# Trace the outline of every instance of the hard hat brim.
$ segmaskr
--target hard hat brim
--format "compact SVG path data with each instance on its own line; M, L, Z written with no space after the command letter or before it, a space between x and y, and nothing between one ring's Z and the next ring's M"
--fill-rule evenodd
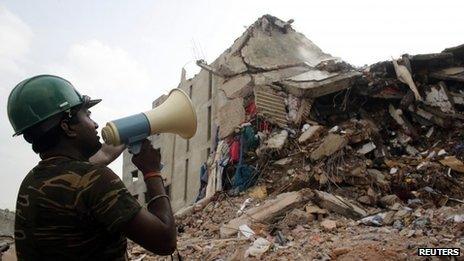
M86 103L83 105L87 108L90 108L94 106L102 101L102 99L93 99L91 100L90 100Z

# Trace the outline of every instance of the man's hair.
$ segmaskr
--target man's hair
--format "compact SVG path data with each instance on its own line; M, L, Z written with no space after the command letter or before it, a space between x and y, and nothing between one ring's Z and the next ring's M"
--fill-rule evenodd
M65 134L63 130L60 125L62 121L66 121L70 124L75 124L79 123L78 117L76 115L80 108L80 106L72 108L69 112L64 112L56 115L45 121L37 124L31 127L24 131L23 136L26 141L32 144L32 148L35 153L39 154L51 149L57 145L61 139ZM43 127L51 124L53 126Z

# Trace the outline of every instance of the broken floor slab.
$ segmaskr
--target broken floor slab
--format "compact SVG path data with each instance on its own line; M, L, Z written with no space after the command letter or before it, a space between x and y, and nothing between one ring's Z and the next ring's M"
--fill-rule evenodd
M404 117L403 112L401 109L395 109L390 103L389 108L389 112L392 117L402 128L406 133L408 135L412 136L414 139L418 137L417 131L415 129L409 121ZM411 105L410 108L412 107Z
M305 62L314 67L324 60L333 59L330 55L325 53L317 46L303 35L296 32L292 29L288 30L287 33L283 33L280 29L273 26L275 18L268 16L264 16L253 26L257 28L258 25L263 26L258 30L253 30L253 35L242 49L241 53L244 60L249 66L262 70L267 70L278 69L286 66Z
M321 145L315 150L311 153L310 157L311 161L316 161L321 159L327 156L329 156L338 151L344 147L348 144L348 141L346 137L337 134L329 133L324 139Z
M409 106L408 110L429 121L443 128L450 126L451 122L450 123L449 119L445 119L431 113L417 106Z
M260 155L265 152L270 150L274 150L278 151L282 149L286 142L288 137L288 131L286 130L281 130L280 132L276 133L275 133L260 146L257 150L257 154Z
M464 105L464 93L449 92L449 93L453 100L453 103L456 104L460 105Z
M306 202L312 198L314 194L308 189L304 189L299 191L283 193L278 195L275 199L269 199L264 202L259 206L250 209L246 211L246 214L234 219L233 219L221 226L220 231L221 238L225 238L230 237L236 234L240 225L249 225L253 222L263 222L271 219L281 214L286 212L286 211Z
M309 70L300 74L296 75L292 77L289 77L285 80L296 82L320 81L339 75L338 74L338 73L333 72L323 71L315 69L309 69Z
M316 196L314 200L316 204L317 204L321 207L337 213L349 218L356 219L367 216L367 211L358 206L351 203L346 199L342 197L333 195L323 191L314 190L315 196Z
M305 72L308 70L308 66L305 64L298 64L300 65L292 66L287 68L283 68L276 70L272 70L253 74L254 81L255 85L264 85L271 84L275 82L279 82L289 77L291 77Z
M443 82L439 82L437 85L433 85L429 87L426 91L426 97L425 101L428 105L440 108L441 111L445 113L454 114L456 111L454 107L453 101L449 96L448 91L445 84Z
M461 45L449 48L447 48L441 52L445 53L450 53L454 55L456 57L464 61L464 44Z
M324 129L324 127L319 125L314 125L316 126L311 126L304 132L301 135L298 139L298 141L300 144L312 141L316 139L317 139Z
M451 53L447 53L443 52L441 53L421 54L410 56L410 60L412 68L414 72L420 71L424 69L436 68L445 67L451 65L453 62L453 54Z
M245 121L245 110L243 106L243 98L237 98L227 102L226 104L219 109L218 116L218 122L220 127L219 131L219 135L220 139L222 139L228 136L234 132L235 128Z
M253 92L253 87L251 83L252 79L250 75L241 75L232 78L225 81L225 83L220 86L220 89L224 91L227 98L232 99L238 98L241 97L245 97L249 95Z
M430 77L437 79L444 80L462 82L464 82L464 67L453 67L449 68L446 68L435 72L430 74Z
M322 79L318 80L310 79L308 77L307 81L295 81L288 79L283 80L280 84L286 88L288 92L298 97L308 97L315 98L339 91L344 90L351 87L356 79L361 76L361 73L354 71L345 72L339 73L337 75Z
M232 77L239 74L246 72L248 69L243 60L239 54L231 54L233 55L224 56L224 61L220 62L218 62L219 65L217 71L222 75L226 77ZM222 57L217 58L221 60Z

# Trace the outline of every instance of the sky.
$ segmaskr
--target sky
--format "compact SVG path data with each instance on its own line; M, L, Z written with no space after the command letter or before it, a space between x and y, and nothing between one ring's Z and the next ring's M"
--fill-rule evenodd
M108 121L151 109L152 100L178 86L182 68L186 68L188 77L193 77L200 70L195 64L196 59L203 59L211 63L241 35L249 25L265 14L271 14L285 21L294 18L293 28L304 34L324 51L356 66L370 64L406 53L413 54L440 52L445 48L464 44L464 2L451 0L433 1L348 1L312 1L236 0L232 1L214 0L179 1L173 0L114 0L110 1L72 0L46 0L36 1L14 0L0 0L0 162L2 166L0 188L0 208L14 209L18 189L23 178L39 161L39 156L33 153L30 145L21 137L12 137L13 130L6 113L8 95L14 86L25 78L40 74L52 74L61 76L71 81L80 93L104 100L92 110L92 116L102 128ZM109 166L116 174L122 175L122 159L118 159Z

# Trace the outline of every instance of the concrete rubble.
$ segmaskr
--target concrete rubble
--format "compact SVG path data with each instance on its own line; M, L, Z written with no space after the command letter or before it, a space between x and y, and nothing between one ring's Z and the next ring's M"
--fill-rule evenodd
M6 209L0 209L0 260L15 260L14 247L14 221L15 213Z
M285 22L266 14L248 28L244 34L212 64L199 63L218 77L223 94L216 120L219 130L219 142L230 146L229 154L216 157L221 151L213 145L212 166L222 166L209 179L214 190L194 205L178 212L179 253L189 259L214 260L243 260L247 258L307 260L417 259L417 247L464 247L464 175L464 147L462 130L464 123L464 45L446 49L440 53L403 56L361 68L356 68L324 52L306 37L292 29L291 21ZM145 254L144 260L159 259L133 245L129 256L134 260Z

